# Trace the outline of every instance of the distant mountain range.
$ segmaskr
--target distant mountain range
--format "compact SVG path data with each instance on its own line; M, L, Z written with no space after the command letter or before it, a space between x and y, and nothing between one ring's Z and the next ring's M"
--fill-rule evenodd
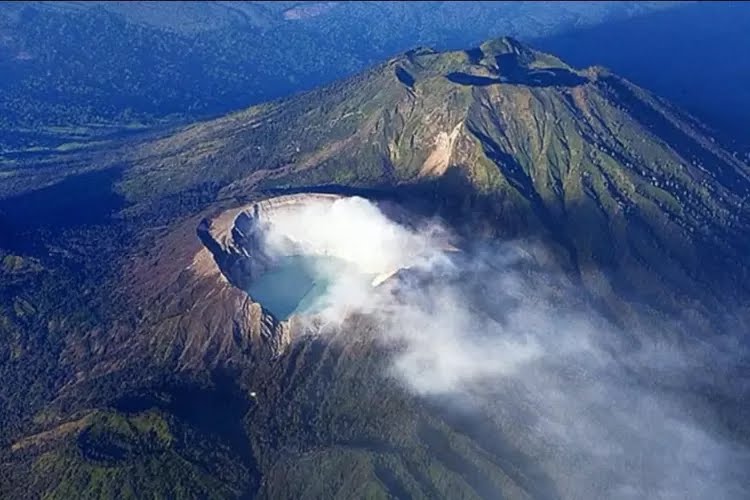
M353 74L385 58L418 45L459 48L499 34L512 34L527 40L614 19L628 18L673 6L662 2L631 3L605 2L596 4L523 2L462 4L451 2L398 3L394 2L141 2L8 2L0 4L0 131L0 152L34 153L78 149L89 143L154 127L216 115L320 85Z

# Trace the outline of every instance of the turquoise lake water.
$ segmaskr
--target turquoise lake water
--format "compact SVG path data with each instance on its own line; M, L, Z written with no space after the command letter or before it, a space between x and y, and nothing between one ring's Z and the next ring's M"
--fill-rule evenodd
M317 300L326 293L336 272L345 272L349 265L337 258L322 256L292 255L280 258L274 266L258 278L248 287L247 291L254 301L258 302L278 319L283 320L296 313L314 313Z

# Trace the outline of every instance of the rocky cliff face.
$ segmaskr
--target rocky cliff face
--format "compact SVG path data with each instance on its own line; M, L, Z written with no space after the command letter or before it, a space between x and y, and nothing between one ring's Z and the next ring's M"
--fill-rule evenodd
M192 370L222 366L245 365L255 358L272 358L282 353L290 340L290 325L276 320L248 296L243 287L254 271L262 267L261 255L252 252L250 241L239 228L248 220L245 212L251 206L201 215L190 219L163 239L155 253L136 257L128 268L129 279L128 292L133 305L142 313L137 327L138 333L121 348L131 351L124 359L132 357L132 351L178 368ZM118 357L116 348L113 357Z
M162 273L152 274L147 268L160 264L143 262L133 272L143 280L134 284L133 293L140 295L139 305L146 313L145 323L141 327L149 354L163 361L176 362L179 367L193 369L208 366L243 364L254 358L273 358L283 353L294 335L296 318L280 322L247 292L249 284L272 265L272 258L265 253L263 237L264 225L280 214L291 214L311 203L331 203L343 196L315 193L268 197L248 204L206 215L196 224L194 219L185 222L183 227L162 240L157 259L169 258L169 266L160 265ZM408 218L402 209L399 214L402 220ZM192 224L196 234L188 234Z
M268 269L272 259L265 253L263 246L263 224L280 212L293 211L310 202L321 201L334 201L342 196L311 193L267 198L236 209L229 210L212 219L204 219L198 228L198 235L206 248L212 255L217 265L226 279L238 288L246 289L249 282Z

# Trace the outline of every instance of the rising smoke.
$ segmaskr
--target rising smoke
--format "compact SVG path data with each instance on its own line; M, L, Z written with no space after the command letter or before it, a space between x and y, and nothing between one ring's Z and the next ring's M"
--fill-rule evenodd
M708 393L730 398L747 383L731 377L743 351L725 337L719 342L694 340L678 323L634 330L615 325L587 303L584 292L566 280L564 275L540 263L540 248L523 242L510 242L496 248L453 252L447 230L434 222L403 226L386 217L374 204L360 198L313 202L268 222L266 248L270 254L308 253L338 257L361 271L333 275L315 326L316 332L339 328L352 310L373 316L383 326L379 341L398 348L387 371L419 397L452 399L487 415L551 476L563 498L742 498L748 485L748 451L723 429L704 396ZM396 274L381 285L373 286L373 276Z

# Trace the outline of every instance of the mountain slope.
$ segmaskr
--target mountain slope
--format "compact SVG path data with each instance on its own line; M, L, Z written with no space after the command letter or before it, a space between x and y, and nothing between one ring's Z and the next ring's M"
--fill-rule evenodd
M221 197L235 197L256 189L332 184L367 187L388 187L451 182L448 198L482 199L499 219L490 225L510 236L539 231L551 234L568 252L573 263L582 273L604 267L630 275L621 286L632 288L662 280L679 289L690 289L690 280L711 281L721 276L727 262L741 262L750 250L743 236L748 229L749 167L716 144L701 125L649 93L599 67L577 72L553 57L530 50L510 39L502 39L467 52L436 53L425 49L410 52L360 76L316 91L187 128L178 134L145 146L133 159L134 165L121 185L124 195L134 201L189 190L205 190ZM747 287L747 274L736 275L732 275Z

